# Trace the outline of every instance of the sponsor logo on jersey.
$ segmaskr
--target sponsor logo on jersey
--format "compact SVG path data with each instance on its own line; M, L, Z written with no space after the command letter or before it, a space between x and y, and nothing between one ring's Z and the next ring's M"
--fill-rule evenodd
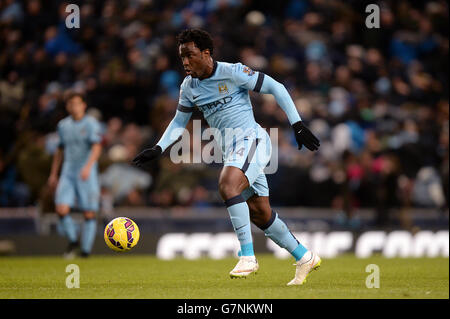
M222 98L213 102L197 106L201 111L211 110L212 109L219 108L231 102L232 101L232 97L231 96L227 96L227 97Z

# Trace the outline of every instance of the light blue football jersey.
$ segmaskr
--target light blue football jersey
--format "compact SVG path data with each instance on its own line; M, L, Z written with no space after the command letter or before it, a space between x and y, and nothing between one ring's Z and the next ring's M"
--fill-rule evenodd
M264 74L260 72L256 72L241 63L234 64L230 63L214 61L214 67L211 77L202 80L188 76L184 80L180 88L180 94L178 110L184 112L192 112L194 107L198 108L203 114L205 119L210 127L219 129L223 139L221 145L224 151L233 141L227 138L232 135L227 134L226 129L230 129L234 130L234 139L244 138L248 134L257 134L260 128L259 124L255 120L249 95L249 89L259 93L264 79Z
M92 144L101 142L101 135L100 126L97 120L91 116L85 115L81 120L76 121L70 116L63 119L58 123L57 130L59 138L59 146L64 149L64 161L62 170L62 174L72 175L74 176L79 174L79 171L87 161L90 155ZM95 172L97 168L96 162L92 168Z

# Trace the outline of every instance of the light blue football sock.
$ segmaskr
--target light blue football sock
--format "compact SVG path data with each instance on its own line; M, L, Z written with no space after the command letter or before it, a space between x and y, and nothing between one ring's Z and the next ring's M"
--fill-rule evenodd
M308 250L295 238L287 226L278 216L276 212L272 211L271 217L268 223L260 228L264 231L265 235L266 236L273 240L276 244L285 249L294 257L296 261L300 260L303 256Z
M77 235L76 226L73 220L69 214L65 214L67 215L60 217L59 221L60 227L63 231L64 236L68 239L70 243L74 243L77 242Z
M81 251L84 253L90 254L91 253L95 238L97 225L97 221L95 217L90 219L85 219L84 221L81 238Z
M240 243L241 250L240 251L240 256L254 256L253 243L251 229L249 210L247 203L241 195L239 195L225 201L230 218L234 229Z

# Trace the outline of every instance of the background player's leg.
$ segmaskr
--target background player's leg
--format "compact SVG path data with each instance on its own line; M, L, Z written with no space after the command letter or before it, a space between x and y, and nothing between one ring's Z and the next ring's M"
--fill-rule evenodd
M89 256L92 250L96 233L97 223L96 216L95 212L91 211L84 211L84 220L82 233L81 238L81 255L85 257Z
M250 211L250 217L252 222L264 232L266 236L273 240L279 246L286 249L298 262L308 251L293 235L287 226L279 217L277 213L273 211L270 205L268 196L259 196L255 195L250 198L247 201Z
M95 238L97 226L96 212L99 208L99 188L96 171L92 171L90 176L87 180L77 179L77 191L79 203L84 212L84 219L81 237L81 255L86 258L91 253Z
M252 256L254 255L250 221L249 208L245 200L241 194L249 185L247 179L244 174L239 168L231 166L225 166L222 171L219 180L219 192L226 205L236 234L240 243L242 256Z
M61 204L57 204L56 207L56 213L58 213L60 226L63 231L65 237L68 239L69 243L74 244L78 243L77 242L77 236L76 227L74 222L69 213L71 208L67 205Z
M75 192L73 183L71 179L67 176L61 175L57 187L55 197L55 204L56 212L59 217L59 225L64 235L69 241L69 246L68 250L72 250L76 247L78 242L77 237L77 233L76 226L73 220L70 215L70 207L74 205Z
M56 204L56 211L59 217L59 226L62 231L64 236L68 239L69 243L63 256L67 259L73 259L76 255L76 250L78 249L79 245L76 226L73 220L70 215L70 206L63 204Z

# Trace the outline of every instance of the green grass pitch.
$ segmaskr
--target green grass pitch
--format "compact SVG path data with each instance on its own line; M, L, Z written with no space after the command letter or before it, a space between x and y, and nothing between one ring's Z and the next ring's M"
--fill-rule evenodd
M351 255L330 259L324 259L319 270L312 272L303 286L285 286L293 278L295 271L292 259L277 259L269 255L260 255L258 259L260 266L259 273L244 279L230 279L228 274L237 262L236 258L218 260L202 259L191 261L183 259L164 261L149 256L125 255L115 256L93 256L87 259L75 259L68 261L58 257L0 257L0 299L65 298L102 298L197 299L247 298L266 299L294 299L306 298L311 299L360 298L364 299L385 298L393 299L413 298L417 299L432 298L449 298L449 258L413 258L409 259L374 257L366 259L358 259ZM80 270L80 288L66 288L66 266L72 263L78 265ZM365 282L368 274L365 267L369 264L377 264L380 270L380 288L367 289Z

